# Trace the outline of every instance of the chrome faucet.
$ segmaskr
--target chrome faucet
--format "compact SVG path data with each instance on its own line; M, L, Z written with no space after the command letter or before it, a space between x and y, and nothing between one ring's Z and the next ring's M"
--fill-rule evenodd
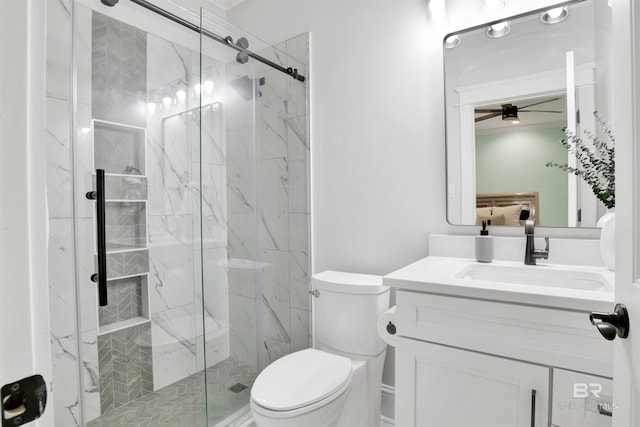
M525 221L525 229L526 241L524 261L525 265L536 265L536 259L548 259L549 253L549 238L545 237L546 246L544 250L535 249L534 236L534 220L530 219Z

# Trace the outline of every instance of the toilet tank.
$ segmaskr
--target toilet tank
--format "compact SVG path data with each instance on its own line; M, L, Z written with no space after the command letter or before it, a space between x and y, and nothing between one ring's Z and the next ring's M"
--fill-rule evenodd
M386 344L379 336L377 329L377 320L380 315L389 308L390 288L382 285L382 276L331 271L326 271L313 275L312 280L313 289L318 291L313 308L315 338L316 346L321 348L326 346L344 352L369 356L376 356L386 349Z

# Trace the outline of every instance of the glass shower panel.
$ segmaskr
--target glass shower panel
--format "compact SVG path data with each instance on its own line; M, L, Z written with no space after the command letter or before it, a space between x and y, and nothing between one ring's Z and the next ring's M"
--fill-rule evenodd
M208 416L209 425L236 425L247 416L250 389L259 370L259 334L256 302L259 298L255 224L255 97L259 87L253 61L236 62L237 52L206 35L210 33L232 38L232 43L255 43L222 19L203 11L201 24L204 30L201 42L200 74L202 93L201 125L202 175L202 272L206 373ZM218 127L210 118L213 109L224 116L224 127Z
M309 163L307 85L239 50L223 49L204 32L202 39L201 79L204 87L207 80L214 81L214 99L219 101L225 117L224 146L219 151L224 157L221 170L226 198L224 224L214 241L227 240L226 250L219 248L215 256L203 251L203 298L205 310L205 337L209 334L209 327L224 322L229 329L227 358L223 360L206 345L209 425L234 426L249 416L250 389L258 373L270 363L282 356L309 346L309 214L308 191ZM202 29L231 37L231 43L255 53L285 68L292 67L300 74L306 74L308 67L308 35L304 34L274 47L202 10ZM220 256L227 272L225 285L215 272ZM206 211L208 204L202 201L203 219L216 217ZM208 144L204 126L201 140L203 153ZM204 243L206 238L208 221L203 221ZM210 165L206 165L203 154L203 177ZM215 80L216 76L223 76L221 85ZM203 105L211 101L203 94Z
M83 422L90 427L128 425L207 426L203 338L200 198L201 188L199 42L198 34L130 3L121 3L112 9L96 5L96 11L79 2L74 2L75 71L74 158L75 217L77 260L78 327L82 342L78 359L82 372L83 392L80 400ZM106 264L106 305L100 306L95 274L99 270L102 254ZM207 110L207 127L213 136L223 125L223 112L212 104ZM102 173L104 177L104 192L98 189ZM93 200L103 194L104 204Z

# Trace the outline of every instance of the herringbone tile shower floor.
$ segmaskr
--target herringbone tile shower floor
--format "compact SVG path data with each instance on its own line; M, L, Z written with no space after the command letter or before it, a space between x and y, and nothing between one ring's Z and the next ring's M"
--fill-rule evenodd
M205 383L204 372L199 372L155 392L147 394L135 401L103 414L98 418L89 422L87 427L205 427ZM207 369L207 394L209 418L208 426L214 426L249 403L250 389L257 374L256 368L239 364L235 359L229 358ZM228 388L238 383L245 384L247 388L237 393L232 392Z

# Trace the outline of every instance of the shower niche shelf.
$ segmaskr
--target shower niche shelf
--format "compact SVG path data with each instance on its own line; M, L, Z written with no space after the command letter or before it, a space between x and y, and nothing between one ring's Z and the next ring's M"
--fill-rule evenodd
M147 204L148 190L146 171L146 129L129 125L94 119L92 124L93 128L93 149L94 169L105 169L105 231L107 255L107 305L98 308L98 335L104 335L149 322L149 306L148 283L149 259L147 226L148 222Z
M150 323L150 319L143 317L137 317L126 320L117 322L100 327L96 336L100 336L115 332L132 327L143 324Z
M114 176L123 175L144 176L146 172L146 129L124 124L93 119L94 156L95 168L104 169L106 174Z
M109 304L99 308L98 313L99 326L98 331L98 335L102 335L149 322L148 273L138 275L134 275L109 279L107 290Z
M107 253L133 251L147 248L147 213L146 201L140 202L114 202L106 201L106 226L105 228Z

